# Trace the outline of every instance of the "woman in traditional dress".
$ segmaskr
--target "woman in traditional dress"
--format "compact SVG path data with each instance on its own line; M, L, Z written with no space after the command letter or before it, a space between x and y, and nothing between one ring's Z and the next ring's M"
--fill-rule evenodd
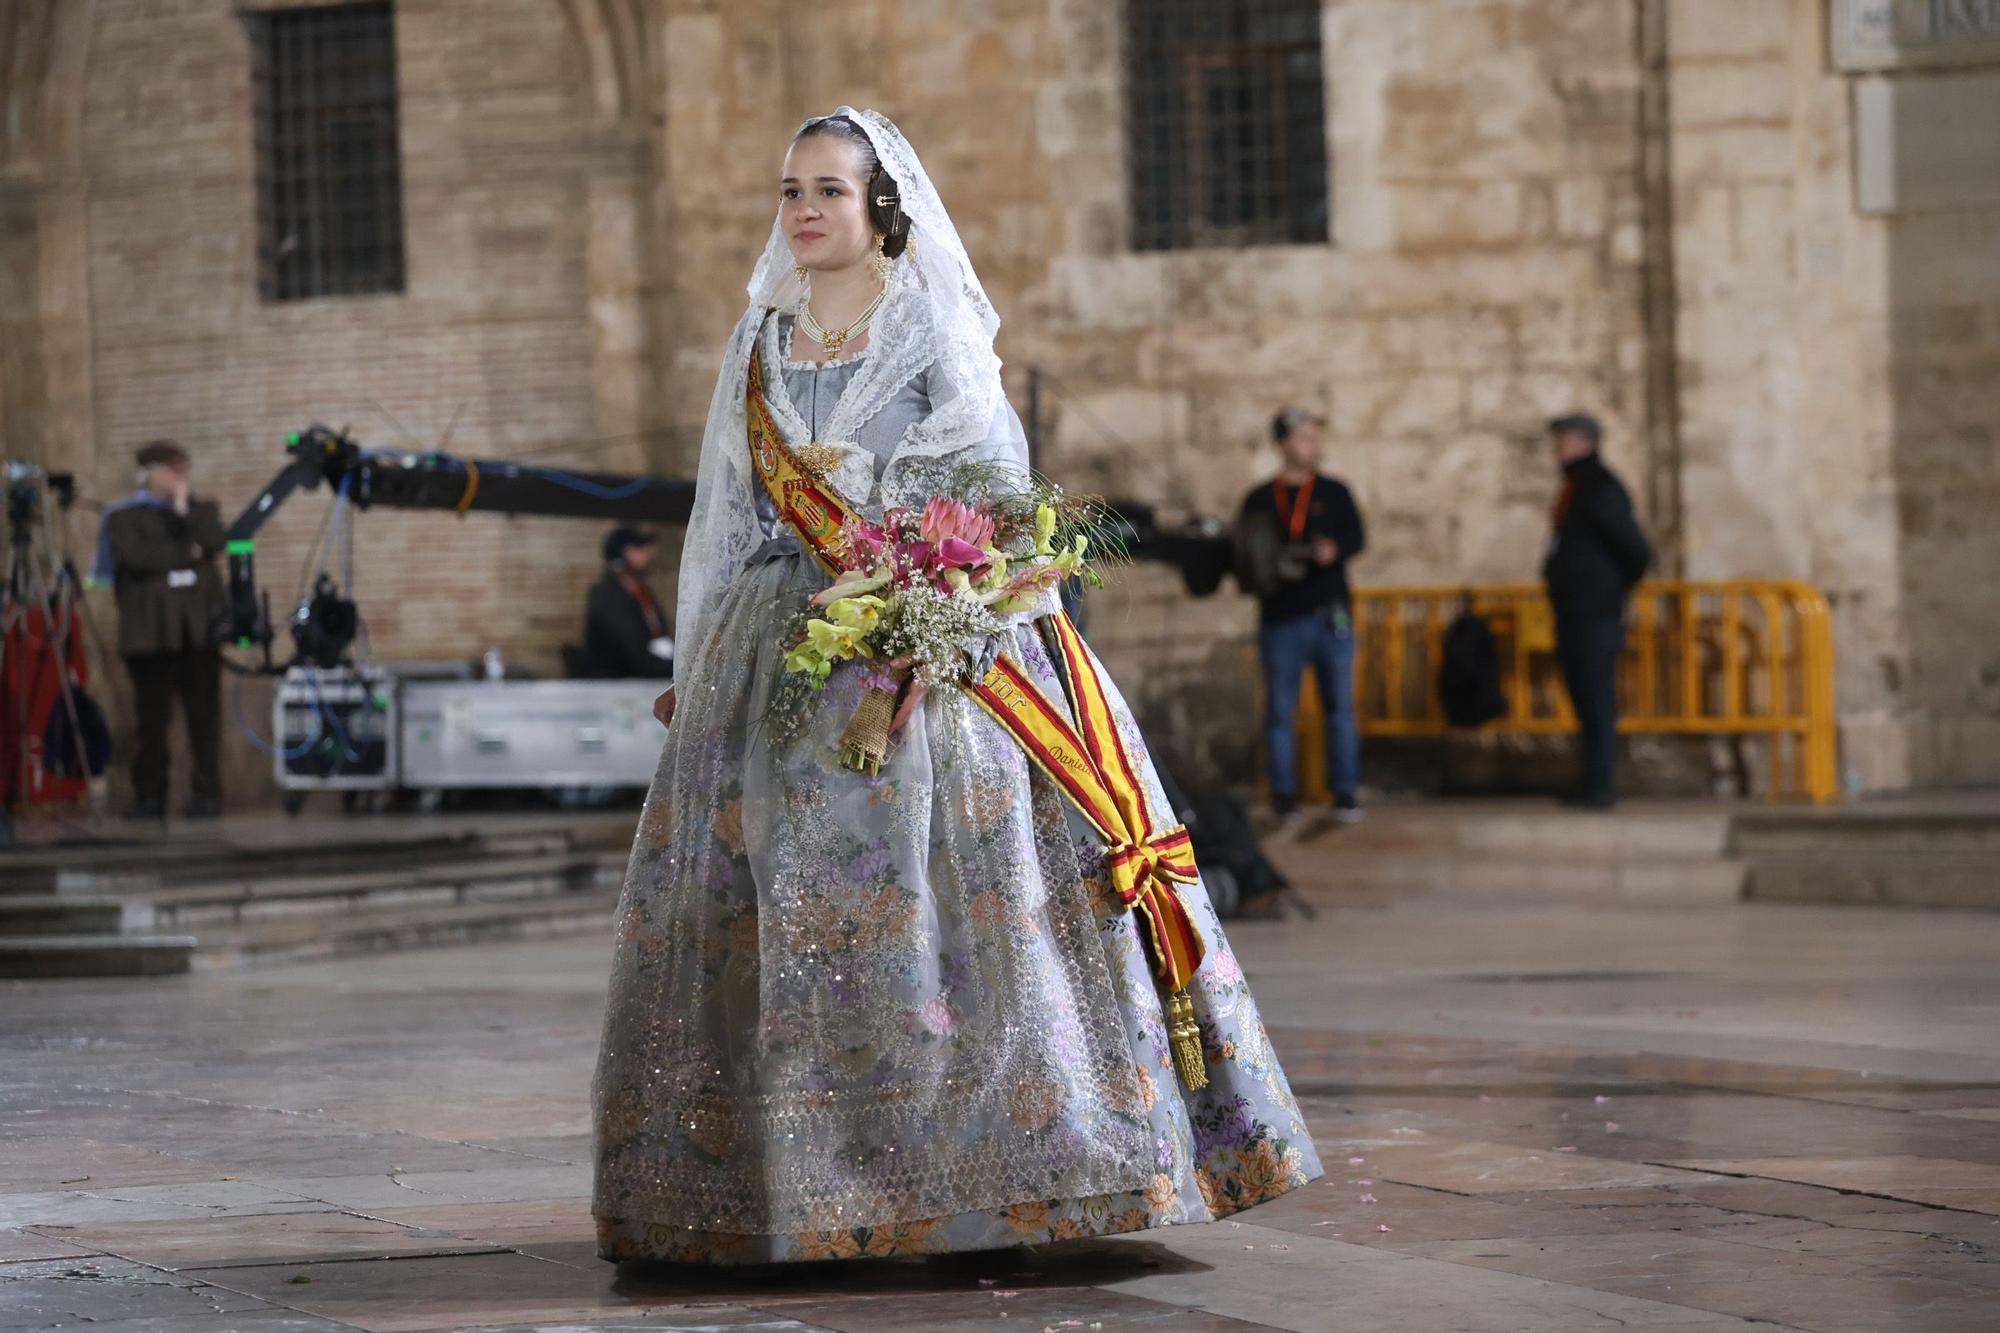
M626 875L596 1084L595 1212L603 1257L730 1264L979 1250L1209 1221L1306 1184L1321 1166L1239 967L1191 870L1169 879L1171 816L1130 712L1079 639L1058 636L1055 597L1011 617L985 652L1061 713L1080 672L1099 682L1100 732L1123 760L1135 825L1114 841L967 685L905 686L887 759L874 774L843 765L841 741L863 691L863 672L838 667L802 721L780 724L777 697L800 608L831 582L748 443L761 422L803 478L868 520L895 506L923 507L966 462L1026 469L1023 430L1001 393L995 314L934 188L906 140L884 116L845 107L800 129L785 159L776 222L726 354L709 416L679 582L680 677L660 708L669 730ZM1178 913L1199 941L1169 995L1152 922Z

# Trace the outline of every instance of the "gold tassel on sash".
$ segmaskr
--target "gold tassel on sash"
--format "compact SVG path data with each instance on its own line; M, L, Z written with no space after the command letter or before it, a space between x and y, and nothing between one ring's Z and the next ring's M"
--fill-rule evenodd
M1199 1026L1195 1017L1192 1000L1186 988L1182 987L1170 996L1167 1006L1167 1020L1169 1044L1177 1071L1184 1085L1191 1090L1201 1090L1208 1084Z

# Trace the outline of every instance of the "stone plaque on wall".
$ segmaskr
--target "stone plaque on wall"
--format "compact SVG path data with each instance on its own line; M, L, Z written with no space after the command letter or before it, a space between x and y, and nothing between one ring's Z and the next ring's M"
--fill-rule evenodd
M1830 0L1833 9L1832 38L1834 64L1843 71L1857 72L1991 64L2000 65L2000 0Z
M1881 214L1933 209L2000 207L2000 94L2000 69L1939 75L1867 77L1857 81L1854 90L1857 207L1864 213Z

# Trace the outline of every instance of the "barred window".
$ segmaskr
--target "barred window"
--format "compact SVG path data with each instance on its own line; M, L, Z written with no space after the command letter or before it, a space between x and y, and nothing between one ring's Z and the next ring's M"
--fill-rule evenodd
M260 293L265 301L403 291L405 278L401 175L393 5L385 1L258 11L245 15L251 39Z
M1133 248L1146 250L1266 243L1314 243L1328 240L1328 196L1319 0L1125 0L1129 184Z

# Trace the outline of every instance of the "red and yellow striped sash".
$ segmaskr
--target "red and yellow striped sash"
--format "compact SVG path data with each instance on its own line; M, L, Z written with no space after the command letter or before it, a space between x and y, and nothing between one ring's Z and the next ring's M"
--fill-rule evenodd
M1019 745L1030 760L1055 783L1105 843L1110 877L1119 901L1139 915L1141 934L1157 981L1166 990L1169 1042L1182 1079L1192 1090L1207 1086L1199 1035L1187 989L1204 955L1204 944L1176 886L1198 884L1191 839L1183 824L1160 829L1152 818L1144 782L1117 723L1101 668L1065 614L1050 616L1066 685L1067 713L1012 659L1002 654L982 679L961 684ZM763 390L760 339L751 347L746 398L747 437L753 470L779 512L812 556L832 574L847 568L846 525L859 517L837 492L807 472L781 436Z

